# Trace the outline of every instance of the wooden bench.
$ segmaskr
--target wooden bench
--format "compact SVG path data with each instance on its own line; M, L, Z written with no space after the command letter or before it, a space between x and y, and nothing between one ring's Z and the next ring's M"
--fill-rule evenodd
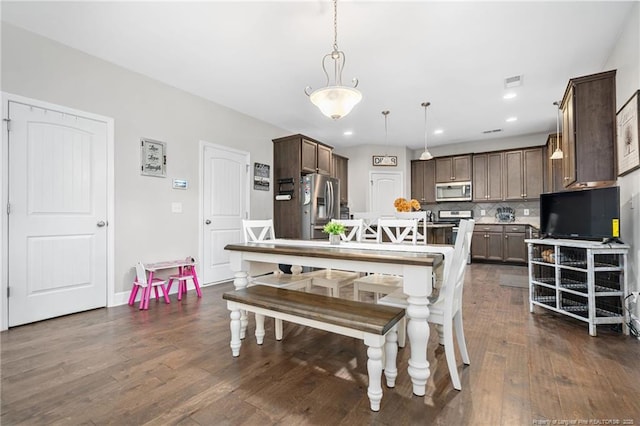
M241 344L240 334L241 324L240 319L242 310L255 313L256 323L255 335L258 344L262 344L265 335L264 326L265 316L319 329L363 340L367 347L368 360L367 365L369 381L367 392L370 402L371 411L379 411L382 397L381 379L383 367L383 345L385 352L385 362L384 371L388 388L394 388L397 374L396 362L397 350L397 324L405 315L405 309L330 297L322 295L258 285L225 293L222 298L227 300L227 306L230 311L231 325L231 346L233 357L239 356Z

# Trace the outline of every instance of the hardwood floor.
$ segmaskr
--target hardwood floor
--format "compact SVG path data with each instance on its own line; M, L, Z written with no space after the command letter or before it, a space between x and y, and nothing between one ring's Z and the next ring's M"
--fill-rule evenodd
M474 264L468 268L464 306L465 331L472 365L463 367L458 355L463 390L454 390L449 379L443 348L438 346L433 326L428 352L432 372L425 397L413 396L406 368L409 351L401 348L396 389L385 388L380 413L370 412L367 394L366 348L361 341L286 323L283 342L274 341L273 322L268 320L264 346L255 345L252 319L238 359L230 356L229 314L220 295L233 287L229 284L204 288L201 300L192 291L179 303L173 294L170 306L152 300L150 310L143 313L135 307L123 306L86 312L19 327L1 333L1 425L77 425L81 424L156 425L285 425L296 424L387 425L418 424L455 425L626 424L640 424L640 341L603 326L598 327L598 337L589 337L587 324L539 309L529 314L527 288L499 286L501 275L526 275L526 267Z

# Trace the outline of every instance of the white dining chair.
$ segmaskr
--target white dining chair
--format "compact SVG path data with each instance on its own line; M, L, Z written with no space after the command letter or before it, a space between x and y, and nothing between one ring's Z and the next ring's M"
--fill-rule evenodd
M413 219L418 221L418 225L416 233L416 239L417 243L427 244L427 211L415 211L413 212L396 212L394 216L398 219Z
M377 224L377 243L382 243L385 239L394 244L408 243L412 244L416 244L417 230L417 220L413 219L393 219L379 218ZM374 294L374 301L377 302L381 294L387 294L392 292L399 288L403 285L402 277L397 276L380 274L377 273L358 278L353 281L354 289L353 300L359 301L361 292L366 291Z
M375 226L380 215L379 213L373 212L354 212L350 215L355 219L363 219L363 226L362 241L376 241L377 237L377 232Z
M475 224L474 220L461 220L453 254L450 259L445 259L445 262L451 262L441 288L437 297L429 307L430 314L427 322L435 324L439 337L439 343L445 347L445 353L447 364L453 387L457 390L461 390L461 383L457 368L453 338L455 332L462 360L465 365L470 365L470 360L466 345L466 340L464 335L462 313L462 295L468 256L470 251L472 235ZM377 303L396 307L408 307L407 297L401 289L381 298ZM399 346L403 347L406 337L406 321L411 319L406 316L399 328Z
M312 278L312 285L326 288L329 296L334 297L339 297L341 289L351 284L356 279L360 277L360 273L351 271L336 270L331 268L327 268L302 274ZM340 235L341 241L348 242L353 241L358 242L362 241L364 223L362 219L355 219L347 220L333 219L332 222L340 223L345 226L345 232Z

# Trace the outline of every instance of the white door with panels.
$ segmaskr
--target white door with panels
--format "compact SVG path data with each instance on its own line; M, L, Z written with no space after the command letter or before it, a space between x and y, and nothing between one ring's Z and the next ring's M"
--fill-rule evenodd
M107 301L107 123L64 108L60 111L19 102L8 101L9 132L8 137L8 209L8 282L9 290L8 309L9 327L105 306Z
M393 216L396 211L394 204L395 199L403 196L404 192L403 187L403 179L402 172L370 172L370 212L374 212L386 215Z
M200 276L202 283L217 283L230 280L234 277L229 264L229 253L223 249L229 243L243 242L242 225L242 220L248 218L248 211L249 157L248 153L221 146L205 143L202 148L203 168L203 198L202 203L203 225L203 251Z

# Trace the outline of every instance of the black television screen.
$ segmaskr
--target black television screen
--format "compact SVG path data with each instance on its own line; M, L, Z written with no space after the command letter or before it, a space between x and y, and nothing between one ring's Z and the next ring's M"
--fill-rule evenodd
M540 199L540 230L543 237L580 239L591 240L609 240L619 238L619 224L620 212L619 187L610 187L541 194Z

